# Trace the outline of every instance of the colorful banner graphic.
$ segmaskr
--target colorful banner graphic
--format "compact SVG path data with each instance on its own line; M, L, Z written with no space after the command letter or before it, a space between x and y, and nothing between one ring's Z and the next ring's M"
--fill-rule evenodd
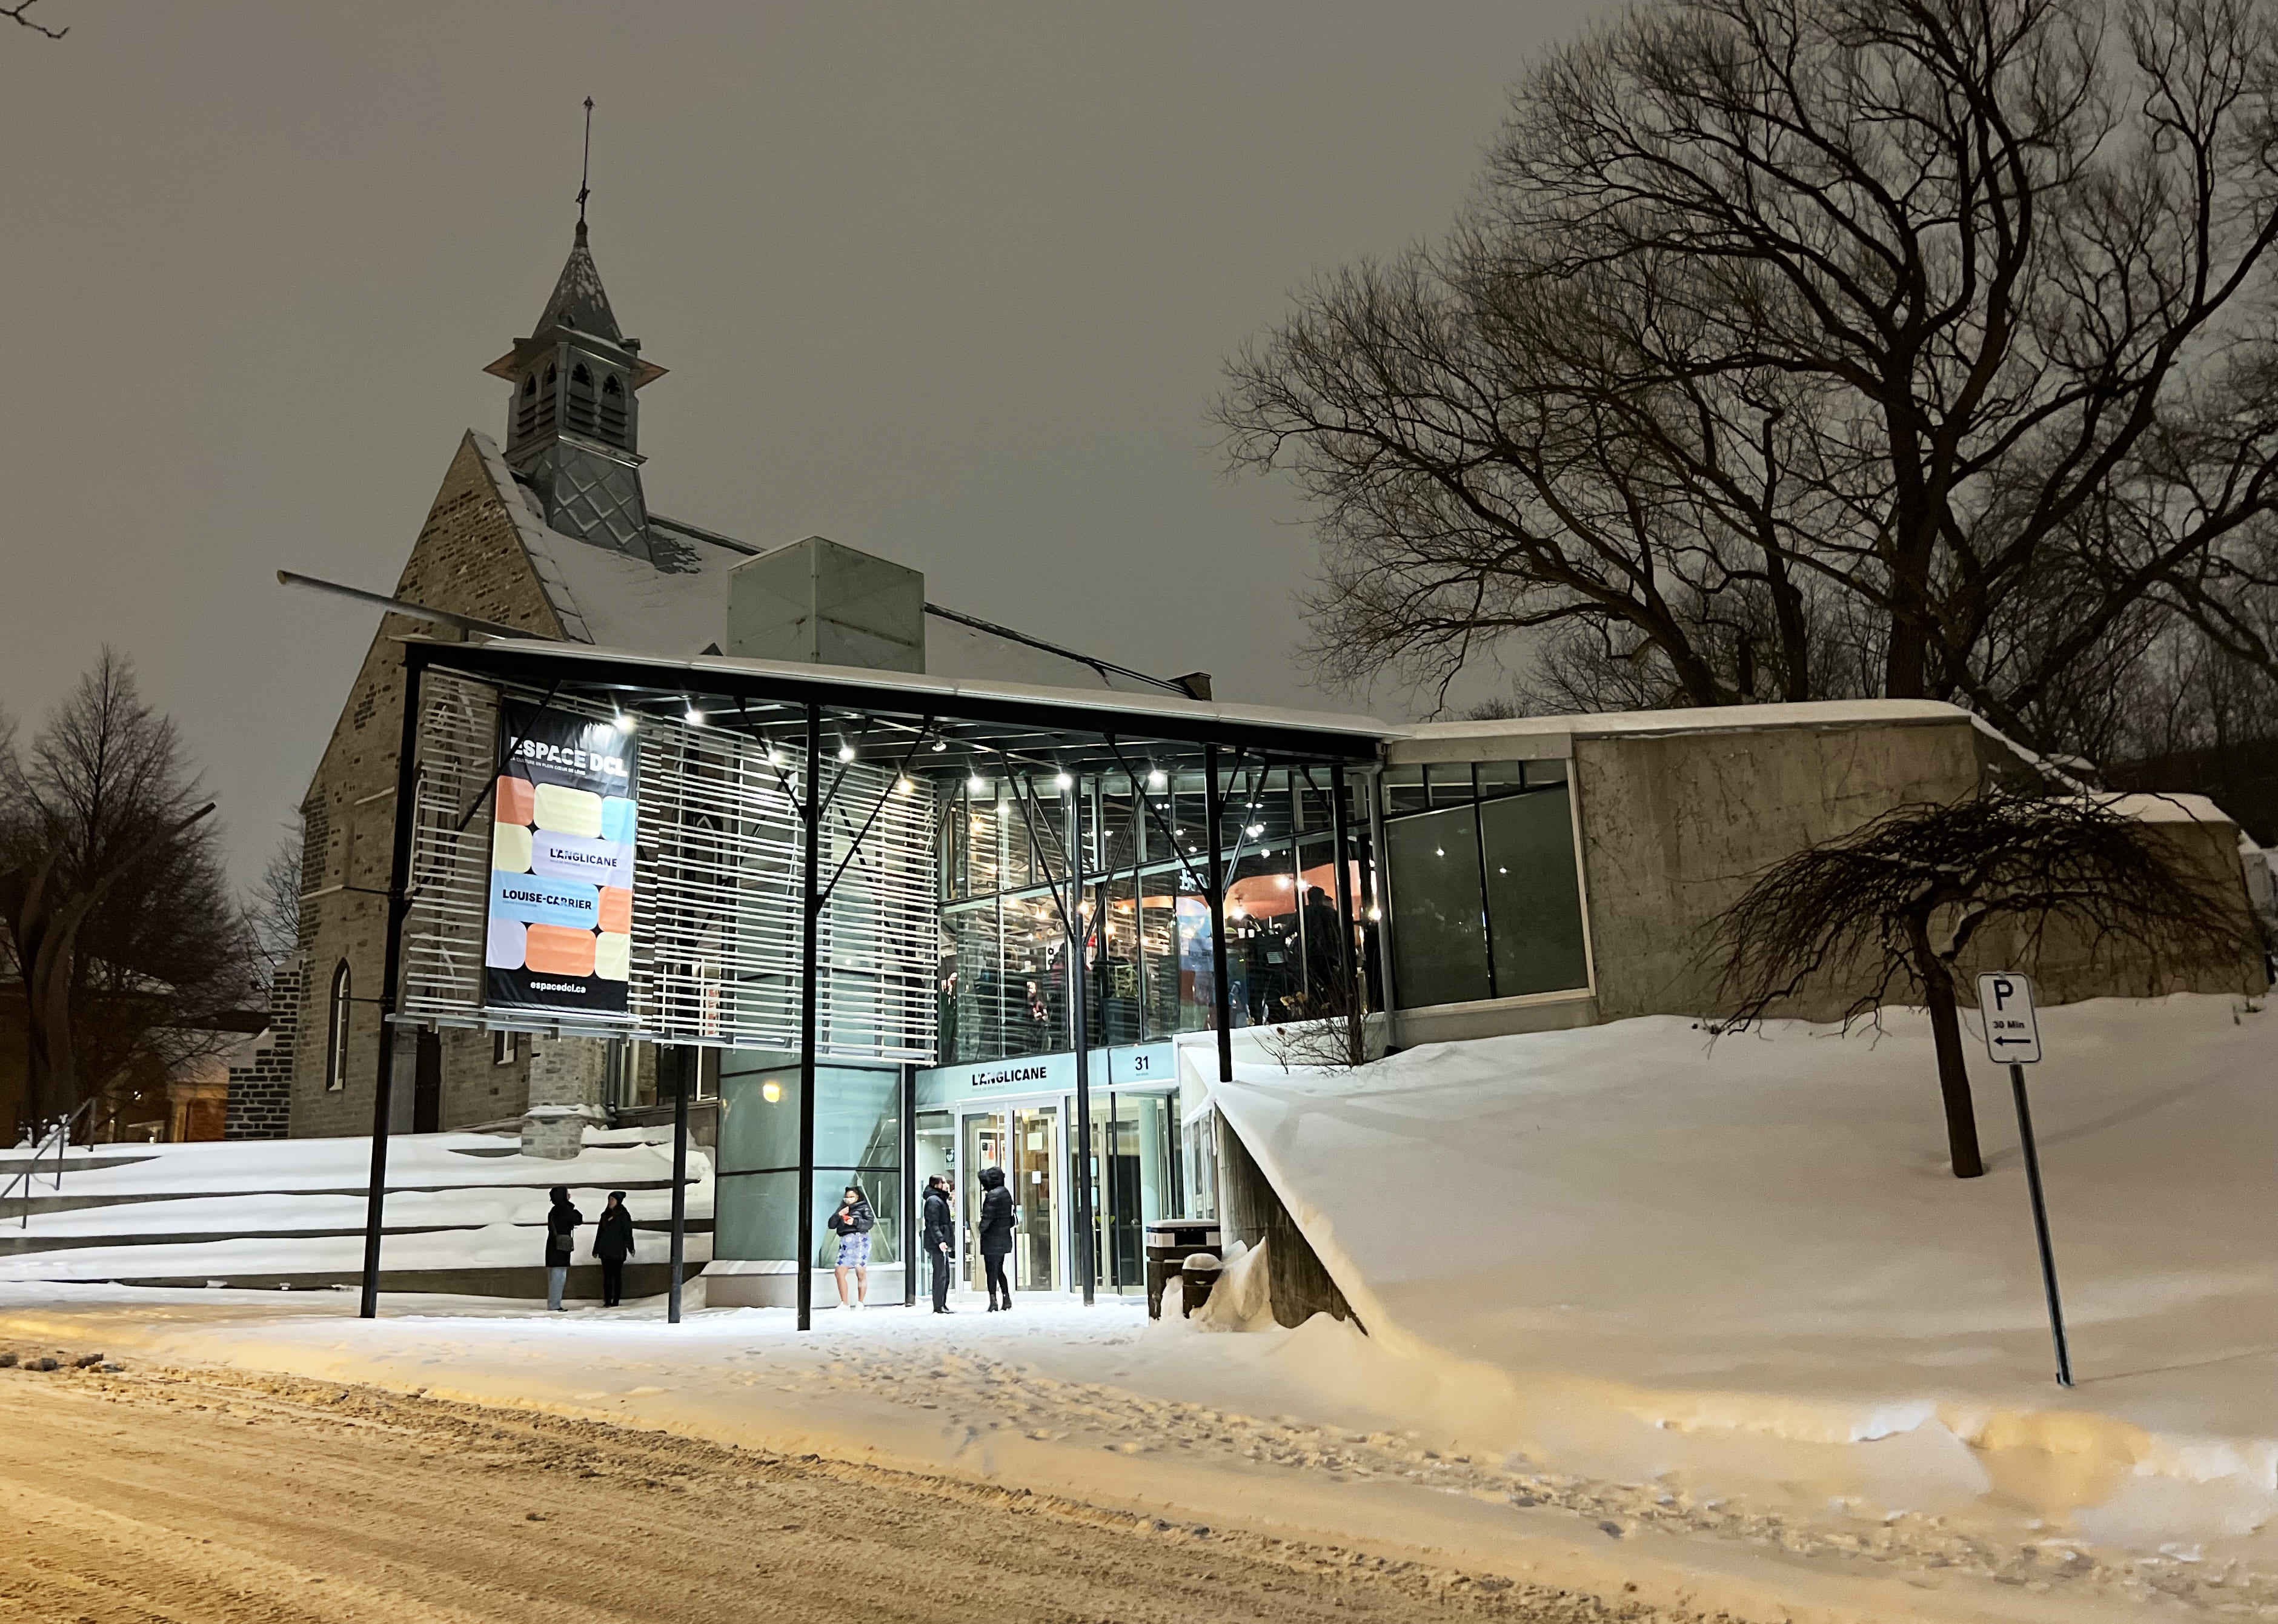
M494 1007L619 1017L628 1013L638 785L638 756L631 727L507 700L501 706L501 768L496 785L486 950L487 1003Z

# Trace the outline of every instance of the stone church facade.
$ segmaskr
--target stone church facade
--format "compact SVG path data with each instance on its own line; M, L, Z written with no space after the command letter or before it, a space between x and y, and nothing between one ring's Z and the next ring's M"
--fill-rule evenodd
M728 570L767 549L651 513L641 484L638 393L664 374L621 329L598 273L582 218L569 258L533 331L485 370L511 388L505 444L470 429L463 434L394 589L396 600L555 639L677 656L718 651L725 633ZM392 613L383 618L348 694L303 801L302 902L296 1005L277 1026L278 1071L289 1071L289 1132L295 1136L357 1135L371 1131L382 1030L379 1003L404 687L400 637L455 635L429 621ZM608 1121L612 1106L654 1095L658 1056L650 1047L601 1040L399 1029L394 1034L393 1131L515 1130L535 1154L573 1155L585 1126ZM1134 674L929 603L929 667L940 672L1075 686L1128 687Z

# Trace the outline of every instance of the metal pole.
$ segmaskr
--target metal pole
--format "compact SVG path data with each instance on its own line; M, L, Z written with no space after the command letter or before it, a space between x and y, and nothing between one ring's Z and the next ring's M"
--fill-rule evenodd
M690 1093L688 1071L692 1065L700 1065L700 1049L683 1047L681 1063L675 1067L676 1078L670 1243L670 1271L668 1304L668 1323L677 1324L682 1321L685 1246L686 1184Z
M2055 1264L2024 1078L2022 1064L2009 1065L2014 1105L2018 1120L2057 1365L2057 1379L2061 1386L2074 1386Z
M818 942L821 906L819 896L822 736L821 706L811 703L807 708L802 809L804 847L803 880L803 928L801 972L798 1205L793 1222L798 1330L811 1330L813 1307L812 1226L814 1186L816 1056L818 1018Z
M1081 783L1078 780L1066 793L1066 846L1068 887L1065 921L1067 933L1070 1030L1074 1062L1076 1113L1075 1135L1078 1145L1074 1216L1078 1235L1074 1261L1081 1273L1082 1303L1093 1307L1095 1288L1093 1170L1094 1164L1088 1062L1087 1003L1089 985L1085 963L1085 921L1082 912L1082 882Z
M1400 1047L1397 993L1394 975L1394 925L1388 852L1384 833L1382 775L1380 771L1365 780L1368 800L1370 899L1377 916L1374 921L1380 1001L1386 1016L1386 1041L1388 1052Z
M1356 1022L1363 1019L1366 1010L1366 997L1354 949L1355 913L1351 891L1349 849L1349 834L1347 787L1342 763L1331 765L1330 774L1332 805L1331 813L1334 868L1334 898L1339 921L1338 972L1353 1003L1348 1016Z
M386 890L382 972L378 1001L379 1027L359 1317L377 1318L389 1134L391 1124L395 1033L390 1018L395 1010L397 981L401 972L401 934L408 906L408 882L412 840L419 704L423 663L417 645L404 645L404 683L389 881Z
M913 1222L921 1216L921 1196L915 1181L914 1143L915 1066L905 1064L900 1069L902 1222L901 1225L905 1279L905 1307L913 1307L916 1300L916 1267L911 1245ZM922 1224L916 1224L916 1231L921 1239ZM931 1256L926 1258L930 1271Z
M1205 744L1204 833L1208 844L1207 868L1208 899L1212 926L1213 980L1213 1013L1216 1028L1219 1081L1233 1081L1230 991L1225 919L1226 881L1222 847L1223 812L1219 781L1218 748L1215 743Z

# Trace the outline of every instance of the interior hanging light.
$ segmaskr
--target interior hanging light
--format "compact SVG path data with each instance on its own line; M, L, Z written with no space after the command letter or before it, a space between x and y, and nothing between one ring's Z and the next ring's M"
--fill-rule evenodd
M1167 786L1167 774L1162 770L1158 768L1150 771L1147 782L1150 791L1163 791Z
M684 720L687 724L692 727L699 727L705 724L706 717L705 713L701 709L692 704L685 710Z
M968 778L967 788L970 795L977 797L986 794L989 787L986 780L976 774Z
M1056 788L1064 791L1073 788L1074 779L1065 771L1056 774L1053 782Z
M844 764L855 760L855 751L851 743L842 743L837 752L837 759Z

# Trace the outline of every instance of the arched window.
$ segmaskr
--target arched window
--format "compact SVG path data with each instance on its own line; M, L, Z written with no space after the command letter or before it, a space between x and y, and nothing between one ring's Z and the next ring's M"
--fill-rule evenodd
M326 1043L325 1087L334 1092L345 1087L350 1010L352 1006L352 980L349 964L343 959L337 966L332 980Z
M594 431L595 412L592 374L582 361L572 367L567 406L567 419L570 429L590 434Z
M525 400L535 396L538 385L535 374L526 377L521 392Z
M611 372L603 381L599 416L600 432L604 438L619 445L626 444L627 418L626 401L620 377Z

